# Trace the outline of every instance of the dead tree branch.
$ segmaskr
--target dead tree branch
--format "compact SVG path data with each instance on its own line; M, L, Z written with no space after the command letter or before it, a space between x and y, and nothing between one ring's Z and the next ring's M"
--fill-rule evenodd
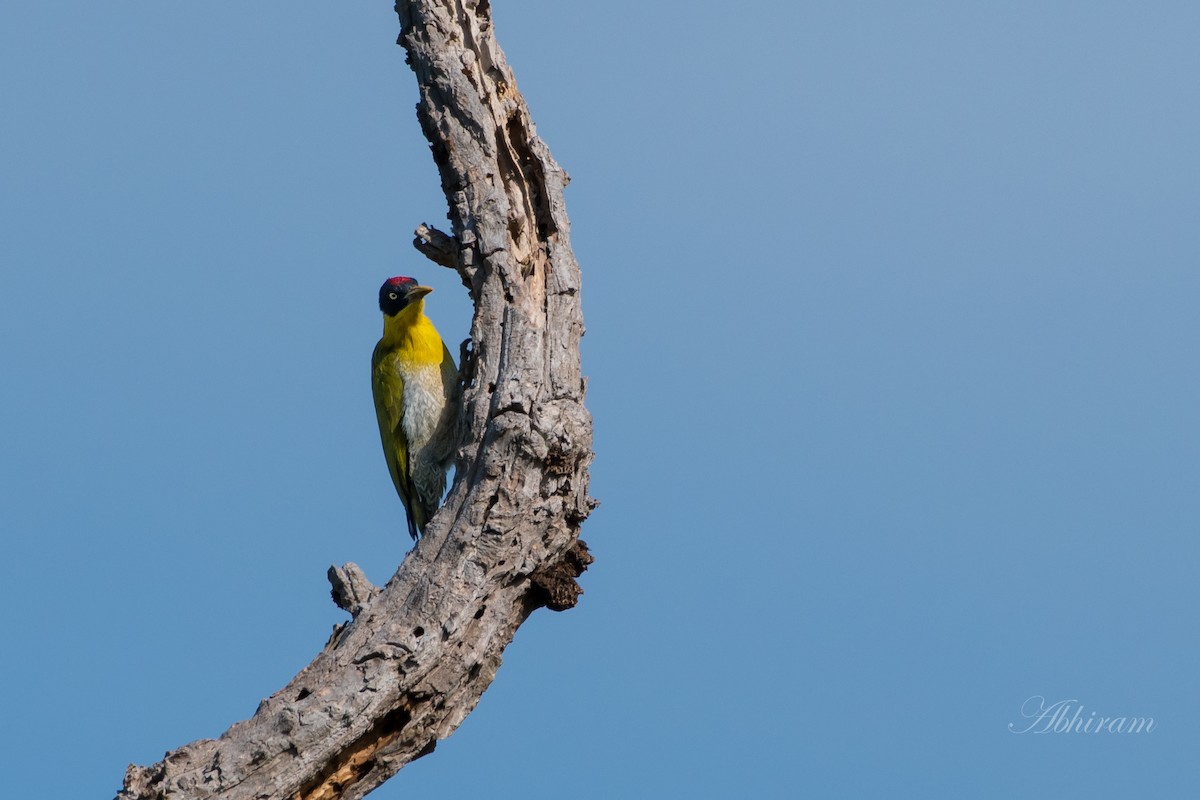
M252 718L235 724L218 739L185 744L151 767L130 766L118 800L225 798L229 800L352 800L362 797L455 730L487 689L518 626L538 607L570 608L580 592L575 579L592 560L577 533L595 503L587 493L592 424L585 407L578 346L583 332L579 270L571 249L563 193L568 178L539 138L493 33L488 0L399 0L400 38L420 87L418 117L432 149L449 205L452 235L422 225L414 245L434 262L457 270L475 303L470 356L461 366L465 383L463 421L454 488L421 540L383 590L374 588L353 564L329 570L335 602L354 616L336 629L322 651L289 685L262 702Z

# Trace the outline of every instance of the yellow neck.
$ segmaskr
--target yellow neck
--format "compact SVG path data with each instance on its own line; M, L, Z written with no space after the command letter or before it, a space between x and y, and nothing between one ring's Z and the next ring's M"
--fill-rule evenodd
M382 342L386 347L397 350L404 360L420 364L436 364L441 362L443 357L443 346L441 338L432 323L424 314L424 298L420 298L391 317L384 315L384 328Z

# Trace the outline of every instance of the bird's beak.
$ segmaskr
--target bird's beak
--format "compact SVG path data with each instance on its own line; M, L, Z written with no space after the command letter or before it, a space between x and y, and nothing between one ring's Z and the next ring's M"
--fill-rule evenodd
M418 285L409 290L408 295L409 300L412 301L423 297L433 292L434 291L432 287Z

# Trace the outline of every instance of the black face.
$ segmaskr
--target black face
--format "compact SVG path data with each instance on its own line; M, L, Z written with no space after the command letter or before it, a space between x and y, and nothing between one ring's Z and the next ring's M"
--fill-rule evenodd
M408 304L408 291L418 284L413 278L403 277L394 277L385 282L380 288L379 297L379 305L382 312L388 316L394 316Z

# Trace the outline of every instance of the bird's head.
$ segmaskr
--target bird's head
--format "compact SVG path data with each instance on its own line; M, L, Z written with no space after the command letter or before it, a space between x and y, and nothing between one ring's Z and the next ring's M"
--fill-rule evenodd
M393 317L411 304L415 304L418 300L433 291L431 287L420 285L411 277L398 276L390 278L381 286L379 294L379 305L382 312L389 317Z

